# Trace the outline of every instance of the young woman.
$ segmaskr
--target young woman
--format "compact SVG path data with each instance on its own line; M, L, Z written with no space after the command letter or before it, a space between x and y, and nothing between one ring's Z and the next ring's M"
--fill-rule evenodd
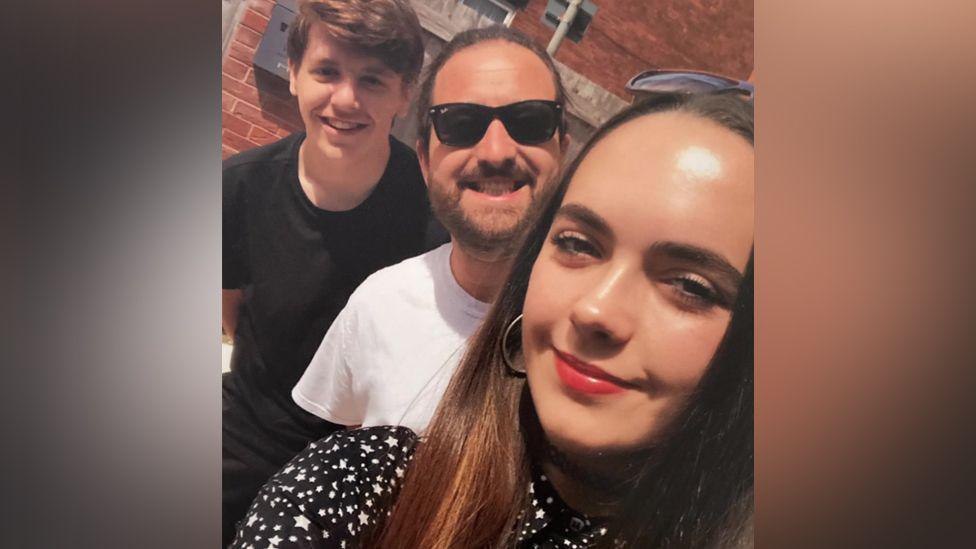
M664 95L630 107L608 121L581 152L543 208L518 257L506 285L456 373L425 438L397 426L341 432L310 446L265 486L240 526L235 546L432 548L483 547L723 547L748 542L753 480L752 248L754 231L753 123L751 106L735 97Z

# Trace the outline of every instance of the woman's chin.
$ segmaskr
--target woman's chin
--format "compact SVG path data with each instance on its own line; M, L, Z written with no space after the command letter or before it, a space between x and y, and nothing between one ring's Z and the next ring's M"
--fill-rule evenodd
M600 458L607 458L620 455L626 455L630 454L641 446L639 443L610 436L603 436L599 433L588 433L582 437L580 433L564 434L554 432L546 434L549 441L559 452L572 457L585 460Z

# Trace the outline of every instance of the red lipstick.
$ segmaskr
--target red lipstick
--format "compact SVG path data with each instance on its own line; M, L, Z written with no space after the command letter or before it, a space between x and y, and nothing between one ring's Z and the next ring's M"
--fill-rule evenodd
M555 349L555 367L558 375L562 382L571 389L585 394L611 394L623 392L634 386L609 374L596 366L587 363L573 356Z

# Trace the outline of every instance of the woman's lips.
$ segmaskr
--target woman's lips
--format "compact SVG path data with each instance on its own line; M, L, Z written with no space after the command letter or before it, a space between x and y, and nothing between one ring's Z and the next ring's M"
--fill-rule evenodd
M562 382L571 389L582 393L593 394L610 394L619 393L630 389L634 386L611 375L604 371L573 356L555 349L555 365L557 373Z

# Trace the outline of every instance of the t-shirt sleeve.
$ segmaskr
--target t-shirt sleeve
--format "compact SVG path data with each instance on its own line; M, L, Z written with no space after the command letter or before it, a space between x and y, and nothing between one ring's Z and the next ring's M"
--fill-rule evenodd
M344 425L360 425L364 422L366 409L363 382L365 365L359 358L360 346L353 340L359 332L356 328L357 312L355 301L351 299L332 324L306 370L292 391L292 397L296 404L305 410L328 421Z
M248 279L245 258L245 219L244 204L241 196L242 186L234 175L232 170L225 169L222 178L222 289L235 289L242 288Z
M339 432L310 445L270 479L260 491L245 516L238 524L238 532L230 548L245 549L252 547L303 548L356 547L358 539L388 513L413 453L416 437L409 429L384 427Z

